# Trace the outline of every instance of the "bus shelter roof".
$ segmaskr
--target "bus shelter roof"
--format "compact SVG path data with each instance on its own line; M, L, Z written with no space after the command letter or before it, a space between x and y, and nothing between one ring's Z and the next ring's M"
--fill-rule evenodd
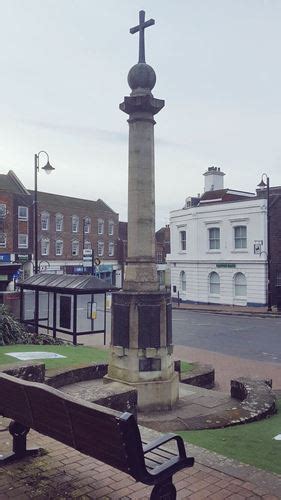
M62 275L54 274L40 273L32 276L19 283L18 286L22 289L36 290L41 291L67 293L77 294L98 293L105 293L113 290L117 290L117 288L113 286L106 281L95 277L91 275L78 275L60 274Z

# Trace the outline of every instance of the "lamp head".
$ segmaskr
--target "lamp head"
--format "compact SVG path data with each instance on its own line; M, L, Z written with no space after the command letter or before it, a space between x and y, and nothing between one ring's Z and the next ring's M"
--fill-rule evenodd
M44 167L42 167L42 171L43 169L48 176L54 169L55 171L55 168L51 166L50 161L49 163L49 159Z
M258 186L260 189L264 189L268 186L267 185L264 181L262 177L260 184L259 182Z

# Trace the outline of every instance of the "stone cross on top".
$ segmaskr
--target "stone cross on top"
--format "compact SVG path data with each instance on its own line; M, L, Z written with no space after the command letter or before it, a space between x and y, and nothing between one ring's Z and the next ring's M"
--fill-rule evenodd
M130 29L130 33L133 34L139 31L140 32L139 37L139 63L145 63L145 54L144 33L144 29L150 26L155 24L155 20L151 19L147 21L145 21L145 11L140 11L139 14L139 25L136 26Z

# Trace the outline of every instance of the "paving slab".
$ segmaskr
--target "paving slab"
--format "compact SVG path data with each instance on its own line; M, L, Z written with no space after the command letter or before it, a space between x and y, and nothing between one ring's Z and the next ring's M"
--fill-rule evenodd
M148 499L152 488L136 482L130 477L96 460L86 456L54 440L31 431L29 435L29 446L42 446L47 451L47 455L31 459L27 458L0 468L0 500L6 500L10 498L23 500L35 498L42 499L65 500L77 498L82 500L91 499ZM232 500L237 499L256 498L264 500L276 500L281 498L281 476L265 472L192 445L187 445L187 453L195 457L196 462L193 468L181 471L175 475L174 482L177 489L177 500L187 498L194 500L206 498L214 500L227 498ZM0 432L0 452L10 449L11 443L11 438L8 431ZM142 437L146 440L155 439L159 434L152 430L141 428ZM4 430L9 420L0 418L0 428Z

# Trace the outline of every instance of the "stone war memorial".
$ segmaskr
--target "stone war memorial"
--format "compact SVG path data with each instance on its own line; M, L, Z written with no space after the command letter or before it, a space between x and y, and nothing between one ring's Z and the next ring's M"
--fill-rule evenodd
M145 11L139 11L139 24L130 30L131 34L139 33L139 61L128 72L128 83L132 91L120 105L120 110L128 115L129 132L128 201L128 255L123 290L113 293L112 302L112 333L109 366L107 380L125 383L136 387L138 392L138 407L139 411L152 410L171 409L179 398L179 387L178 374L174 370L172 335L172 308L170 294L160 291L157 276L155 257L155 194L154 139L154 116L161 111L165 104L164 100L155 98L152 93L156 80L155 70L145 62L145 29L155 24L153 18L145 22Z

